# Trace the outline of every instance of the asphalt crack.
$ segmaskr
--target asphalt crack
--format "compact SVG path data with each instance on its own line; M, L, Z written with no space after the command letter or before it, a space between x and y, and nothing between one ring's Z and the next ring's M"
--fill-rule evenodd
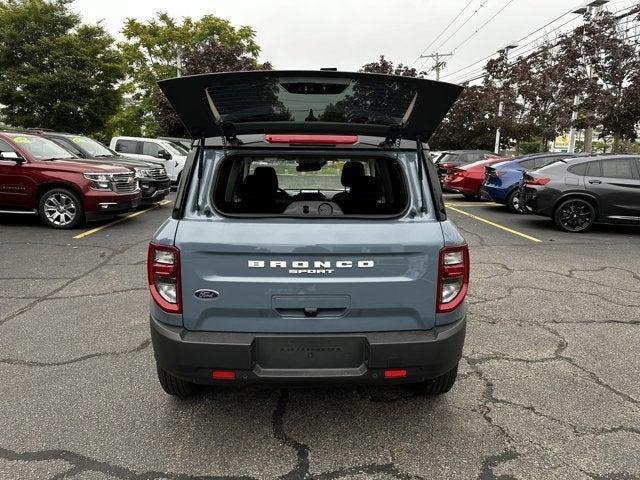
M118 351L93 353L69 360L58 362L41 362L7 358L0 359L0 364L23 366L30 367L53 367L69 365L95 358L112 357L117 357L139 352L149 347L151 343L151 339L147 339L134 348L126 350Z
M69 463L73 467L53 478L61 479L87 472L97 472L123 480L147 480L160 478L174 480L255 480L254 477L244 476L195 476L183 474L176 474L157 471L151 471L137 472L131 469L106 462L96 460L87 456L62 449L31 451L21 453L0 447L0 458L10 461L18 461L27 462L61 460Z

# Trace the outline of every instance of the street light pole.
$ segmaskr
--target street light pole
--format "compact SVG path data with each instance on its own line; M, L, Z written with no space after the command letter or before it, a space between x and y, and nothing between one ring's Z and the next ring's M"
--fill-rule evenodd
M494 149L494 153L498 154L500 151L500 140L501 136L500 125L498 125L496 131ZM508 55L510 50L515 48L519 45L516 43L511 43L506 46L498 51L498 53L505 52L505 61L508 61ZM503 114L504 102L500 99L498 109L498 118L502 117Z

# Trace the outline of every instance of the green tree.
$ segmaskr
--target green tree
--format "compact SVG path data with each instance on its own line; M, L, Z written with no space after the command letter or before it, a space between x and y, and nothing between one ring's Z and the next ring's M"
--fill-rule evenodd
M617 151L621 140L635 139L636 135L635 127L638 120L637 113L640 103L638 96L637 77L640 66L636 44L626 39L626 34L615 15L609 12L603 12L592 17L587 17L584 24L562 38L561 51L566 74L571 80L567 93L581 95L576 126L585 129L584 151L592 152L592 134L595 127L602 126L601 137L613 136L612 150Z
M394 75L414 77L422 78L427 73L402 64L394 65L393 61L386 60L384 55L381 55L378 61L365 64L359 71L366 73L374 73Z
M112 47L114 41L100 25L85 25L69 8L70 0L0 0L0 106L0 114L5 121L16 126L29 127L42 127L60 130L94 134L103 128L108 120L120 107L121 94L116 85L124 77L124 69L120 52Z
M211 71L222 71L227 68L235 69L239 67L249 69L260 68L257 59L260 50L255 40L255 33L250 27L244 26L236 28L228 21L208 14L197 21L187 17L179 24L166 13L158 13L153 20L143 23L135 19L127 19L123 31L126 41L119 46L128 65L129 74L124 85L126 100L125 109L110 123L115 132L125 134L143 134L152 136L164 133L175 133L177 126L175 118L160 122L166 112L166 104L162 104L162 97L157 85L158 80L177 76L181 62L183 69L182 74L204 73L204 69ZM197 62L193 57L206 55L211 52L207 47L222 46L226 54L232 53L235 57L236 62L227 62L223 65L216 65L213 60ZM201 69L195 68L196 63Z
M241 71L261 69L268 70L272 68L270 63L259 64L254 57L246 53L243 46L237 43L231 44L222 43L219 39L212 37L197 45L190 46L185 49L182 56L182 75L192 75L215 72ZM162 93L158 91L157 108L155 117L161 131L166 135L182 137L187 135L184 127Z
M497 112L497 97L494 92L488 94L488 89L485 85L466 87L456 102L433 135L429 142L430 147L434 150L476 149L493 150L495 135L495 122L493 118Z

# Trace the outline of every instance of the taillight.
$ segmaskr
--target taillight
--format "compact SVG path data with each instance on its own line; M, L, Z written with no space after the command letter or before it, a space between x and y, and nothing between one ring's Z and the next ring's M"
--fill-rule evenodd
M545 185L551 181L551 178L545 177L535 178L526 176L525 179L524 183L528 185Z
M358 143L358 136L354 135L338 135L316 134L270 134L265 135L265 139L268 143L277 144L311 145L326 145L345 144L352 145Z
M167 246L150 243L148 251L148 258L147 265L149 289L153 299L160 308L170 313L182 313L180 275L180 252L178 248L174 246Z
M444 313L453 311L461 304L465 297L468 289L470 267L469 260L468 245L466 245L451 247L445 247L440 251L439 266L437 310L438 313Z

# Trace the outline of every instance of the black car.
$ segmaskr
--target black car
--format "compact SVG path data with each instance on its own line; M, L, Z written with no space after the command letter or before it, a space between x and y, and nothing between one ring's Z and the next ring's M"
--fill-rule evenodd
M525 174L524 203L535 214L551 217L560 229L569 232L585 232L595 223L620 224L640 224L640 156L628 155L611 155L575 159L570 162L562 160L534 172Z
M435 164L437 168L441 184L449 170L452 168L470 164L482 160L486 159L494 155L492 152L481 150L453 150L449 151L441 152L439 157L436 159Z
M170 180L163 166L157 163L149 161L129 158L118 154L97 141L86 136L44 131L39 131L40 135L53 141L68 151L81 158L128 167L134 171L142 192L142 198L141 203L153 203L164 199L170 191Z

